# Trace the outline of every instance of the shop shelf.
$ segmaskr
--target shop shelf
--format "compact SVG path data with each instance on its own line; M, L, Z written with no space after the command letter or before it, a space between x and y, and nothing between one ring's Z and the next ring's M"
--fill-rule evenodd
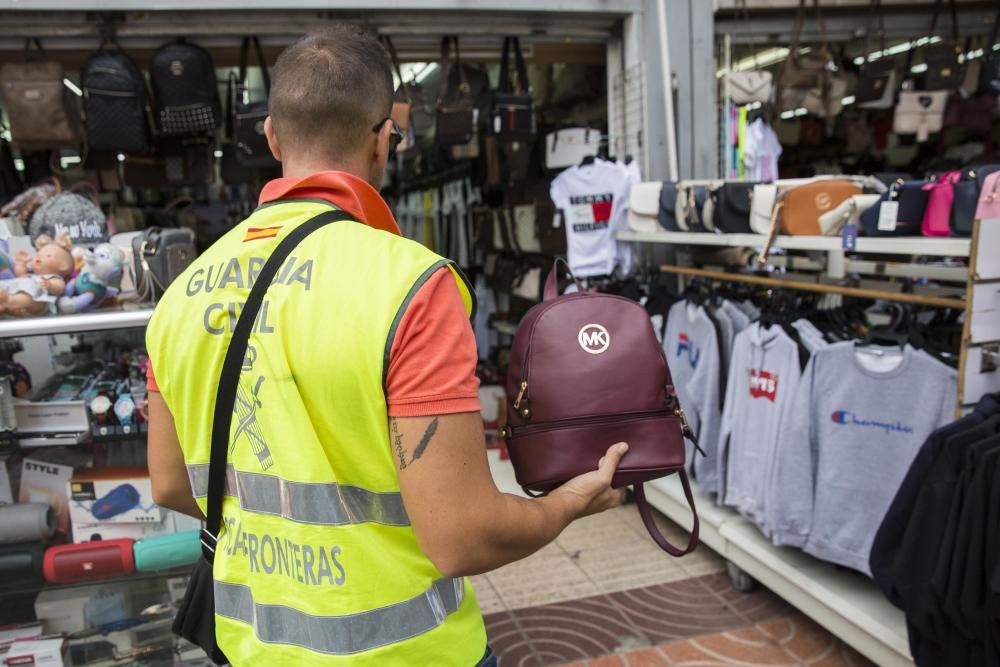
M911 665L904 614L888 602L874 583L860 574L844 570L811 557L798 550L773 546L749 521L731 509L717 506L692 483L701 519L702 542L870 659L884 667ZM672 476L646 484L647 498L651 504L685 529L690 529L690 514L678 477Z
M129 583L189 576L194 569L194 565L190 565L154 572L135 572L125 575L110 578L89 580L71 583L59 584L47 583L43 585L15 586L0 588L0 599L13 596L38 593L44 590L59 590L76 588L95 585L108 585L118 583Z
M152 306L144 306L136 309L111 309L75 314L0 320L0 339L33 336L75 333L145 327L153 312Z
M963 238L886 237L874 238L859 237L854 252L861 253L933 256L946 257L968 257L972 240ZM766 241L766 236L754 234L725 234L674 232L627 232L618 232L617 239L630 242L732 247L762 247ZM843 251L841 237L809 236L778 236L772 247L794 250Z

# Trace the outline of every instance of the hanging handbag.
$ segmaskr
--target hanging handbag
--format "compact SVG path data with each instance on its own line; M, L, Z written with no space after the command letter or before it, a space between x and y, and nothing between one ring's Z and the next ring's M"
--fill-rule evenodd
M156 301L166 289L194 260L198 255L195 243L195 232L188 228L169 228L151 227L132 239L133 270L137 301L151 303Z
M635 184L630 188L629 200L628 225L631 230L636 232L653 233L660 231L660 226L658 219L663 184L659 182L644 182Z
M10 143L0 135L0 205L3 205L21 193L24 188L20 173L17 169L14 161L13 152Z
M530 140L537 132L535 114L527 70L517 37L505 37L503 45L498 89L491 92L491 132L500 139L506 141ZM510 53L513 49L518 84L516 90L511 80L510 65Z
M658 215L658 221L661 227L667 231L676 232L681 231L676 218L676 211L678 192L678 186L676 182L664 181L661 185Z
M1000 95L1000 50L994 50L993 47L997 41L1000 29L1000 11L997 11L992 32L988 42L984 48L984 55L979 74L979 93Z
M270 79L267 63L257 36L243 37L241 45L238 80L234 81L232 76L229 81L228 100L229 108L227 114L231 124L230 139L235 147L235 156L240 164L247 167L273 167L279 165L272 154L264 132L264 121L269 115L267 98L270 92ZM249 48L252 42L264 84L265 96L263 100L255 101L248 101L248 68Z
M996 174L1000 173L1000 164L991 164L968 168L962 171L961 176L954 185L954 201L951 209L950 226L952 234L956 236L971 237L975 219L1000 216L979 215L979 209L996 187ZM989 178L994 178L992 188L986 183Z
M498 250L510 252L515 251L519 251L511 219L511 214L509 210L505 208L493 209L493 247Z
M861 187L851 181L842 179L822 179L795 187L787 191L782 199L783 204L779 219L781 234L816 236L823 235L818 217L835 208L851 196L863 194Z
M478 147L479 99L483 91L483 81L477 77L473 80L469 79L469 68L462 66L457 36L447 36L442 39L441 54L441 81L436 113L436 142L438 146L448 148L461 145ZM454 44L455 58L453 66L450 56L451 44Z
M881 195L879 202L862 213L860 219L866 236L919 236L930 193L924 189L925 181L919 180L894 182L886 192ZM899 204L893 228L879 228L882 206L889 201Z
M865 109L885 109L892 108L895 102L896 88L896 61L894 57L886 54L885 29L882 11L881 0L870 0L868 24L865 35L863 56L866 60L860 70L855 96L858 107ZM868 60L870 52L869 41L875 16L877 17L880 55L876 60Z
M399 128L404 138L397 147L397 152L403 152L415 146L415 137L411 128L411 114L412 102L408 87L403 78L398 53L391 38L387 35L382 35L378 38L388 53L397 77L400 83L394 94L393 104L390 116Z
M934 182L925 184L922 188L929 193L927 205L922 221L921 232L923 236L932 237L945 237L950 235L950 220L952 216L952 207L955 197L955 184L962 175L961 171L947 171Z
M174 633L201 647L215 664L226 664L227 659L218 646L216 638L213 562L222 523L222 510L226 481L226 462L230 436L230 428L241 370L246 354L250 335L268 289L279 269L296 246L313 232L335 222L354 220L352 216L341 210L323 212L287 233L268 258L261 269L236 322L223 363L216 396L212 429L205 527L201 531L202 556L196 564L172 628Z
M930 135L941 130L949 93L945 90L939 91L907 91L901 92L894 112L893 123L893 131L898 134L915 134L918 142L925 142Z
M599 130L582 127L559 129L546 135L545 167L550 170L567 168L580 164L585 157L597 155L600 147L601 135Z
M149 136L149 127L146 103L147 84L142 72L131 58L125 53L114 39L105 39L81 69L80 75L88 146L90 150L120 152L125 153L145 150ZM110 42L111 48L104 48Z
M538 231L538 222L536 216L537 208L534 203L525 204L512 206L513 228L516 245L523 253L542 253L541 240Z
M963 81L964 75L963 67L959 59L963 49L959 41L957 15L955 0L948 0L952 28L950 40L944 39L939 42L927 45L924 50L924 58L927 68L924 80L924 90L942 90L953 91L958 89ZM928 34L936 37L936 28L939 15L945 0L937 0L930 30Z
M646 310L633 301L619 296L596 293L576 293L558 297L557 273L561 259L557 261L544 287L544 302L533 307L521 321L514 339L507 378L507 423L504 434L517 481L527 492L548 492L573 477L595 469L610 443L628 441L629 451L616 470L611 486L616 488L633 485L640 515L652 539L674 557L692 552L698 543L698 518L686 473L684 436L692 437L676 396L667 363ZM690 539L684 549L670 545L657 528L641 484L677 472L694 518Z
M811 47L807 53L800 53L802 27L806 13L806 0L799 0L789 53L781 68L779 76L779 89L791 88L796 89L823 89L829 72L828 65L833 58L826 35L826 31L818 0L812 0L820 27L822 36L821 44Z
M149 67L149 76L154 95L155 115L159 132L167 136L188 136L214 132L222 123L222 119L215 65L208 51L181 38L163 45L152 54Z
M756 184L751 182L730 182L724 184L715 191L715 201L713 212L715 229L724 233L753 233L750 224L753 194Z
M840 205L821 215L818 219L821 233L825 236L840 236L845 225L850 224L859 225L861 213L879 201L880 195L875 194L854 195L843 201Z
M726 94L733 103L739 105L754 103L766 104L770 102L773 94L774 85L772 72L765 70L749 70L751 71L727 72L724 77L724 82L726 86Z
M978 197L977 206L973 218L981 220L986 219L1000 218L1000 171L995 171L987 175L983 180L983 185Z
M53 60L43 60L45 53L38 39L26 39L23 62L5 62L0 69L0 81L12 142L20 149L37 150L63 148L80 148L84 140L84 131L76 99L64 84L65 74L62 64ZM38 52L30 51L33 44Z

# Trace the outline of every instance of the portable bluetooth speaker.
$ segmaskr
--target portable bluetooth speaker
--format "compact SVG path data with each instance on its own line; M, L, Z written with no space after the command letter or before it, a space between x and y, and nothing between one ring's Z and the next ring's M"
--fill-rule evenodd
M0 543L18 543L32 541L45 541L54 534L56 517L52 507L47 503L26 503L22 504L0 505Z
M119 576L133 572L135 568L133 550L134 540L124 538L112 540L87 542L78 544L54 546L45 551L43 567L45 579L51 583L75 583L83 581L104 579Z
M0 590L18 587L24 587L29 588L44 585L43 568L42 569L44 544L38 541L15 544L0 545Z
M167 535L163 535L144 538L134 544L134 558L136 570L140 572L150 572L178 567L195 563L201 553L200 530L191 530Z
M90 511L96 520L105 521L134 508L139 504L140 494L136 488L130 484L126 483L116 487L99 499L95 500Z

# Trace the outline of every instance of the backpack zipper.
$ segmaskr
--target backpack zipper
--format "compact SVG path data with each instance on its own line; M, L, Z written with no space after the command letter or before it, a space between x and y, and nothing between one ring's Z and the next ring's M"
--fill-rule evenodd
M134 98L139 96L135 92L115 91L103 89L89 88L84 88L84 94L88 95L92 93L103 95L119 97L129 97Z
M508 438L519 434L544 432L574 426L582 426L608 424L618 424L658 417L680 419L677 415L665 409L629 412L603 416L573 417L547 421L541 424L528 425L516 427L508 426Z

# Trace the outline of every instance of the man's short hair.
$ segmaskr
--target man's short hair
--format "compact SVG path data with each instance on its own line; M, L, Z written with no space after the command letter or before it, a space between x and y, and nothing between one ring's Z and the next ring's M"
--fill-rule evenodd
M369 140L374 125L390 114L393 98L393 79L389 56L375 36L356 26L343 24L310 33L289 47L280 55L272 71L272 84L269 97L269 111L279 143L290 151L318 149L332 156L358 151Z

